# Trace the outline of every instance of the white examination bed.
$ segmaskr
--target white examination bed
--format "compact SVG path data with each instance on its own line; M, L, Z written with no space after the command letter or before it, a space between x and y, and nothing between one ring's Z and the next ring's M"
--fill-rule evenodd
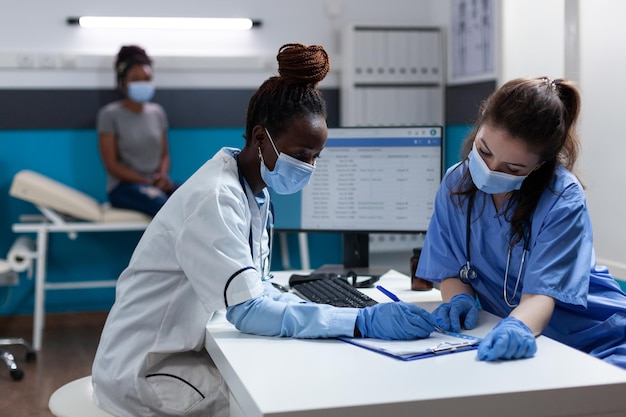
M49 233L67 233L71 238L75 238L78 232L103 232L140 231L145 229L151 218L143 214L134 211L112 208L107 204L100 204L93 198L77 190L60 183L48 177L29 170L22 170L14 176L9 192L11 196L33 203L43 215L25 216L12 226L14 233L36 233L36 247L31 256L36 261L35 278L35 297L33 335L33 347L36 352L41 349L45 310L45 291L84 288L98 288L115 286L115 280L70 282L64 283L46 283L46 262Z

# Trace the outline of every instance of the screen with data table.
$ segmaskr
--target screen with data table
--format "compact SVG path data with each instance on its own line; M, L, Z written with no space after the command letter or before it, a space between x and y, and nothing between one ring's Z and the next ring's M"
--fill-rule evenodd
M287 196L272 194L276 215L276 230L324 231L403 232L425 232L432 214L435 196L442 175L442 128L438 126L410 127L330 128L326 145L316 163L316 169L310 183L299 193Z
M316 168L310 183L299 193L287 196L271 194L275 210L275 230L283 230L319 232L342 232L348 246L356 234L365 235L372 233L417 233L426 231L434 208L435 196L441 180L443 135L441 126L414 126L410 127L380 127L330 128L326 145L316 163Z

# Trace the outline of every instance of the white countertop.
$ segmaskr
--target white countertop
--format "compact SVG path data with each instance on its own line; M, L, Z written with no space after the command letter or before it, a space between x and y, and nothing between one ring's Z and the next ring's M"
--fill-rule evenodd
M371 416L470 417L589 416L626 417L626 402L622 398L626 391L626 371L542 336L537 339L538 353L531 359L490 363L476 360L476 350L405 362L335 340L309 340L256 336L241 333L225 320L223 313L218 312L207 327L206 347L218 366L231 390L239 412L247 416ZM391 270L379 282L404 300L416 303L431 311L440 301L440 294L436 289L424 292L411 291L409 277ZM484 336L499 319L481 310L478 327L469 334ZM365 289L365 293L382 302L390 301L376 289ZM277 281L286 283L290 273L275 273Z

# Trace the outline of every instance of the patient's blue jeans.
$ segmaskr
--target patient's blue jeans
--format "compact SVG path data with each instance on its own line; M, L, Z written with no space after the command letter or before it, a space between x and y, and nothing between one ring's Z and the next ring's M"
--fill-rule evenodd
M122 182L109 192L109 201L113 207L133 210L141 212L153 217L167 200L171 194L166 193L156 187L138 183ZM179 184L174 184L176 189Z

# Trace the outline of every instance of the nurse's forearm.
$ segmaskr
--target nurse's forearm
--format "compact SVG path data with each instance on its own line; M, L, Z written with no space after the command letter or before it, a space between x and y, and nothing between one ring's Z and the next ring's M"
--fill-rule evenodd
M449 279L444 279L441 283L440 289L441 291L443 302L449 302L453 296L463 293L467 293L473 297L475 294L471 286L464 284L457 278L447 278Z
M552 316L554 310L555 302L553 298L544 295L534 294L524 294L521 298L519 305L509 314L520 320L530 328L535 336L540 335L549 322Z

